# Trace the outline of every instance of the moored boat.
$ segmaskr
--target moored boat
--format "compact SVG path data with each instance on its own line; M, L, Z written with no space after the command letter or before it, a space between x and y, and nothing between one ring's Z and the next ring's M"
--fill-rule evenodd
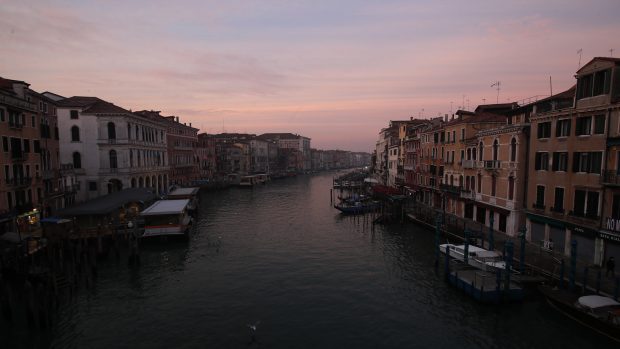
M198 196L199 188L195 187L183 187L181 188L176 188L171 191L166 197L166 199L171 200L188 199L189 203L187 208L190 214L195 212L198 206Z
M380 203L376 201L356 201L354 202L344 201L339 204L333 206L344 214L359 214L376 211L380 208Z
M546 299L549 305L575 321L591 329L620 343L620 303L611 298L598 295L593 295L579 296L573 292L546 285L541 285L539 289Z
M476 268L485 271L505 270L506 266L505 262L500 254L495 251L491 251L472 245L468 245L468 256L467 263ZM440 244L440 251L445 254L448 248L451 257L462 262L465 262L465 245L456 245L447 243L449 244Z
M162 236L180 236L187 235L192 223L192 219L188 213L189 199L181 199L179 200L158 200L139 214L145 218L145 224L143 237Z

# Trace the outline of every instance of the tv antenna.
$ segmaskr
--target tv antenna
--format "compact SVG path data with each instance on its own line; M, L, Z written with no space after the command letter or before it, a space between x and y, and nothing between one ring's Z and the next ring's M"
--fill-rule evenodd
M580 67L582 55L583 50L580 48L577 52L578 55L579 53L579 58L578 69L580 69Z
M496 103L499 103L499 98L500 88L501 82L499 81L496 82L491 85L491 87L496 87L497 93Z
M483 102L483 104L486 104L486 98L482 98Z
M613 57L613 53L614 49L612 47L609 51L610 53L610 57Z

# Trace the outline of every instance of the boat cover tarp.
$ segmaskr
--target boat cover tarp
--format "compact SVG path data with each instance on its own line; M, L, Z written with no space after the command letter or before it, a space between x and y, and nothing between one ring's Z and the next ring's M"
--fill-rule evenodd
M578 299L578 303L583 306L592 309L609 306L620 306L620 303L616 301L611 298L602 296L594 295L590 295L588 296L583 296Z
M189 199L181 199L179 200L161 200L157 201L152 205L141 212L140 214L144 216L155 215L179 214L183 212L189 203Z

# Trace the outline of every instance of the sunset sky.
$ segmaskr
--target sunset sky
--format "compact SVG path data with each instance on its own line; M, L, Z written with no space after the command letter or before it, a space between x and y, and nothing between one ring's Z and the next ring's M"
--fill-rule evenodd
M96 96L126 108L161 110L164 115L175 115L206 132L295 132L311 138L313 148L371 151L380 131L390 120L435 116L457 110L465 102L465 109L496 101L497 91L490 85L501 80L500 103L550 93L549 79L551 75L554 94L572 86L579 61L578 49L583 49L582 65L595 56L620 56L620 1L348 1L268 1L126 1L0 1L0 73L2 77L27 81L35 91L50 91L66 96Z

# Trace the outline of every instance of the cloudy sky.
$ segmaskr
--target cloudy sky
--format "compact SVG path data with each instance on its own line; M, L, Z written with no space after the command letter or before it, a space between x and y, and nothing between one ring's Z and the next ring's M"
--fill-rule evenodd
M206 132L294 132L310 137L314 148L371 151L381 128L391 120L419 117L428 118L462 107L472 109L478 104L495 102L499 96L491 84L500 80L499 102L514 101L550 93L549 76L555 93L571 87L579 62L578 49L583 49L581 64L596 56L620 56L620 0L482 1L365 1L359 0L301 1L269 0L186 1L150 0L50 1L0 0L0 77L25 80L38 92L47 90L66 96L81 95L96 96L127 108L160 110L167 115L175 115Z

